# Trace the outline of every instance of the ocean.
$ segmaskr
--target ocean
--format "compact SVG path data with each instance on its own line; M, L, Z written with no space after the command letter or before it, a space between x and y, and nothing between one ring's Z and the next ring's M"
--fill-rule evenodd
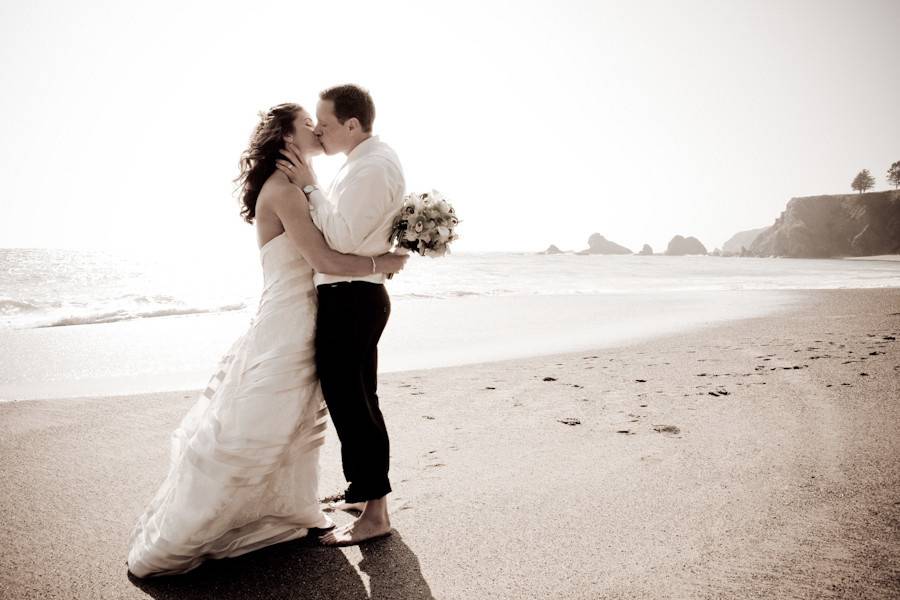
M792 290L850 288L900 287L900 262L705 257L540 255L517 253L471 254L434 258L412 257L406 270L388 283L393 305L392 318L381 344L380 369L394 371L595 348L731 319L745 318L784 308L795 300ZM251 249L227 255L192 251L180 256L86 250L0 249L0 401L200 388L220 355L246 327L256 308L262 280L258 257Z

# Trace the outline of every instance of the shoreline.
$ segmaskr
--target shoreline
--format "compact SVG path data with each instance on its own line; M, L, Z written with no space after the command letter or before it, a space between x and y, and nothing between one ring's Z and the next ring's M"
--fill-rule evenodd
M877 255L857 257L843 257L843 260L862 261L879 261L896 262L900 262L900 254L891 254L887 255Z
M802 292L787 290L750 291L680 292L636 294L574 295L539 295L524 297L472 297L438 301L394 300L390 322L380 343L379 371L383 374L429 368L448 367L617 346L725 322L784 311L802 300ZM203 315L45 329L20 330L0 340L9 358L0 371L0 402L61 398L105 396L203 388L220 356L247 327L251 314L237 314ZM186 340L174 346L171 340Z
M843 597L892 598L900 591L900 437L900 294L895 290L837 290L816 294L799 310L727 323L615 348L383 375L379 390L392 444L390 507L394 536L360 548L326 549L302 540L207 564L183 578L130 582L123 565L130 528L167 469L169 434L195 398L188 392L0 404L0 460L7 478L0 499L0 533L7 542L0 552L0 597L220 598L281 597L300 589L321 598L574 598ZM339 452L332 428L321 456L320 498L343 489Z

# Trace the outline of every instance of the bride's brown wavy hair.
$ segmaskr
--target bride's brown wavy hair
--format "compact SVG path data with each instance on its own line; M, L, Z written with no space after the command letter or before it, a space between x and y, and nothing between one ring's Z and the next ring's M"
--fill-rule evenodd
M298 112L304 109L296 103L283 103L271 108L266 112L259 111L260 120L251 137L247 148L240 156L240 175L234 180L240 190L241 215L245 221L252 224L256 215L256 206L259 194L265 182L276 170L276 161L284 157L279 151L285 147L284 136L295 134L293 122Z

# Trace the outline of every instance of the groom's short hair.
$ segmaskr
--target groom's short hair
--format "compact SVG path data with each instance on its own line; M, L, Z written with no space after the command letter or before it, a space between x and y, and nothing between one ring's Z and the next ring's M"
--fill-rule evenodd
M354 117L358 119L364 132L371 133L375 115L375 108L374 103L368 91L359 86L350 84L331 87L320 93L320 100L328 100L333 103L335 116L341 124Z

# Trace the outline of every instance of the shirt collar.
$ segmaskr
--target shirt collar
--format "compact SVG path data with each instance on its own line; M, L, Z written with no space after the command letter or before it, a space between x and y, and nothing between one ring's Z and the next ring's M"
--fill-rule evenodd
M351 162L360 158L373 151L379 141L379 137L376 134L359 143L347 156L347 162Z

